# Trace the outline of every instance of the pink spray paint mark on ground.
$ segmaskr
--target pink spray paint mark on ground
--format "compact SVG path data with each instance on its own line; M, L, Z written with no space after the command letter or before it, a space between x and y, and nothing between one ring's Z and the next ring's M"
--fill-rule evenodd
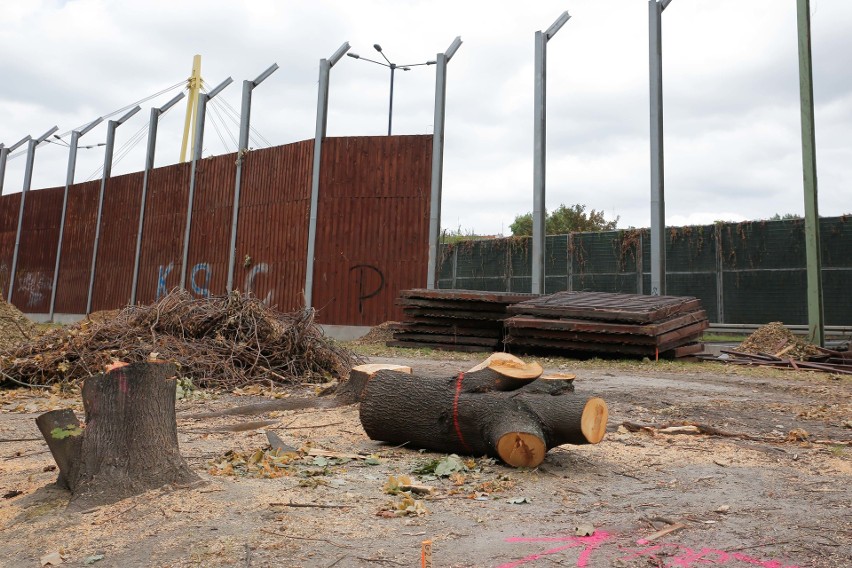
M550 549L540 553L530 555L519 560L500 565L498 568L514 568L539 559L545 556L554 554L570 548L583 547L576 564L580 568L586 567L592 552L610 538L609 532L601 531L597 531L594 535L583 537L572 536L560 537L536 537L530 538L516 537L508 538L504 541L509 543L520 542L563 542L567 544Z
M800 568L795 565L788 565L777 559L761 559L737 552L731 552L705 547L697 551L683 545L672 543L662 543L643 547L639 549L623 550L627 555L618 559L622 561L643 557L657 561L659 566L670 568L691 568L697 566L739 564L745 564L762 568ZM566 543L539 553L532 554L518 560L500 565L498 568L513 568L534 562L546 556L558 553L571 548L583 547L575 565L579 568L586 568L593 553L614 536L604 531L597 531L594 535L585 537L570 536L558 537L515 537L504 539L508 543Z

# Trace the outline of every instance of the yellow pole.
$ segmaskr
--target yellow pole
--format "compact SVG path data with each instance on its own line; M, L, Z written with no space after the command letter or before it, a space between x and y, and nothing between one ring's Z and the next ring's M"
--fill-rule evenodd
M192 146L194 149L195 143L195 132L197 116L197 108L198 94L201 87L202 80L201 75L201 55L194 55L191 75L187 83L188 94L184 133L181 147L180 162L187 162L187 148L190 132L192 133Z

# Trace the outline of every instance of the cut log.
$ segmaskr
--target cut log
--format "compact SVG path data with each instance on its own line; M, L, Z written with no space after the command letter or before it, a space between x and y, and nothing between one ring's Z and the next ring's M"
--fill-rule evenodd
M135 363L87 378L83 383L82 394L86 419L85 428L80 432L66 411L55 411L39 416L37 422L56 460L60 473L60 480L72 493L70 508L85 508L109 503L169 484L184 485L199 481L198 476L189 469L179 453L175 413L176 371L174 365L166 363Z
M360 402L366 385L375 373L382 370L389 370L402 373L411 374L411 367L392 364L364 364L352 368L347 380L337 387L335 394L335 399L342 404L352 404Z
M391 371L377 371L366 384L359 412L362 425L370 438L396 445L402 444L442 452L496 457L515 467L537 467L549 449L564 444L593 444L601 441L605 433L608 412L605 402L601 398L576 395L573 390L573 376L533 380L514 390L485 389L488 376L499 386L503 378L490 367L469 373L460 373L458 377L442 379L414 376Z

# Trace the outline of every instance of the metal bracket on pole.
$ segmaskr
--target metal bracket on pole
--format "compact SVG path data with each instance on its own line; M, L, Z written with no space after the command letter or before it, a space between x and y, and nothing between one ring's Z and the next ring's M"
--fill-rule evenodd
M241 190L242 165L248 148L249 140L251 103L252 90L279 68L276 62L252 81L244 80L243 83L241 117L238 154L236 164L236 170L229 251L228 272L226 289L229 294L233 289L233 284L236 256L236 243Z
M27 138L27 156L23 183L19 206L19 211L14 249L10 275L7 301L11 304L15 280L22 228L23 218L26 196L31 186L33 172L35 151L36 147L51 135L58 130L58 126L54 126L37 139Z
M136 241L130 305L135 305L137 292L139 268L141 255L141 245L145 214L149 177L150 173L154 166L157 133L159 117L186 96L182 91L160 108L152 108L150 114L147 149L142 188L139 218Z
M536 294L543 294L545 290L545 259L546 219L546 56L547 43L571 17L567 11L562 13L545 32L537 31L535 36L534 118L534 124L533 221L531 291Z
M74 182L78 146L80 138L103 121L103 117L99 117L81 129L72 131L69 146L69 157L65 188L64 189L60 223L52 286L49 313L49 320L53 322L60 262L61 264L62 243L66 218L69 189Z
M194 137L195 145L193 149L190 181L183 248L180 281L180 288L185 290L188 257L192 219L192 213L196 186L197 166L202 157L203 137L207 103L234 81L230 76L208 93L198 95L196 126Z
M436 80L431 173L430 212L428 262L427 275L427 288L432 289L436 288L437 274L437 258L440 234L440 222L441 212L444 144L445 133L447 64L463 42L460 37L456 37L445 52L436 55Z
M5 176L5 172L8 155L22 145L30 140L31 136L27 135L19 141L10 147L0 144L0 194L2 194Z
M662 63L661 18L662 11L671 0L665 1L649 0L649 71L650 101L651 209L650 245L651 263L651 295L666 295L666 248L665 225L664 171L663 126Z
M330 71L333 65L339 61L350 48L349 42L344 42L330 58L320 60L315 138L312 173L308 236L304 295L305 307L312 307L313 277L318 204L320 175L322 142L326 135L329 91Z
M103 172L99 193L95 227L96 227L93 247L92 258L90 266L90 275L87 294L86 314L91 313L94 282L95 278L97 256L99 248L100 233L100 229L106 184L107 180L111 177L115 138L115 132L118 126L125 122L142 109L138 105L117 120L109 120L108 125Z

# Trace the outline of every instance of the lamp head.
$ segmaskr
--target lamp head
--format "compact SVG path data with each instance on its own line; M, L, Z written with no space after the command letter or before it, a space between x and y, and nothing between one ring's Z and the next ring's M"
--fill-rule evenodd
M382 47L378 44L374 44L373 46L375 50L381 53L382 51Z

